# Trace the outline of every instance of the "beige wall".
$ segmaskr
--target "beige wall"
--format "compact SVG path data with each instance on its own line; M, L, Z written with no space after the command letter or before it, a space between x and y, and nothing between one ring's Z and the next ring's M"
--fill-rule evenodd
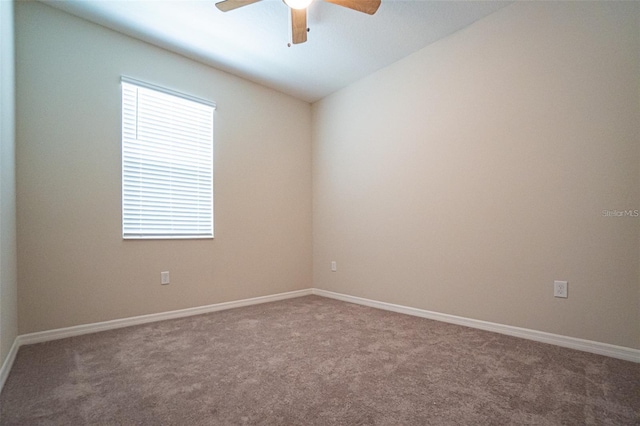
M631 347L640 349L639 217L603 217L602 210L640 209L640 93L640 5L629 2L520 2L508 7L313 105L313 211L314 287L439 312ZM569 280L569 299L553 298L553 280ZM337 260L338 272L330 272L330 261Z
M33 2L19 2L17 7L17 128L19 331L25 333L282 292L311 287L311 193L313 197L313 285L324 289L446 313L621 345L640 349L640 218L602 217L602 210L640 209L640 30L640 11L634 3L517 3L315 104L311 112L310 105ZM120 78L123 74L216 101L215 166L216 239L212 241L123 241L120 236ZM3 358L15 334L14 277L6 280L3 263L0 346ZM553 279L569 279L569 300L552 297ZM160 286L159 271L170 270L173 284ZM3 262L6 242L12 227L3 225ZM330 260L338 261L338 272L330 273Z
M15 168L15 105L14 70L13 1L0 1L0 367L4 363L17 334L17 276L16 257Z
M297 290L311 287L311 182L310 105L306 103L68 15L40 3L22 1L16 5L17 109L17 177L18 229L19 327L20 334ZM123 241L121 236L120 141L120 75L125 75L215 101L218 107L215 118L215 240ZM160 286L160 271L170 270L171 285Z

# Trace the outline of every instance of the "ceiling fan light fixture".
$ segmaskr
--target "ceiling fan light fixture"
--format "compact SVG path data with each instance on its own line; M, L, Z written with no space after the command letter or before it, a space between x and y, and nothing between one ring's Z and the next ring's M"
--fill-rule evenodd
M311 4L313 0L284 0L285 4L291 8L294 9L305 9Z

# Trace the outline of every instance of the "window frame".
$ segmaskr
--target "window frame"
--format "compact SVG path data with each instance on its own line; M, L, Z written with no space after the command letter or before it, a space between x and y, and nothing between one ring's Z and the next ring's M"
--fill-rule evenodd
M121 180L121 219L122 239L127 240L210 239L214 238L214 132L214 119L216 106L214 102L128 77L121 76L120 86L121 102L121 168L120 172ZM127 227L127 217L132 215L125 210L133 205L124 198L132 192L125 188L125 184L132 182L126 180L125 172L133 170L124 164L128 159L131 163L133 157L125 153L126 149L138 141L139 111L139 100L136 96L135 124L134 124L136 135L132 142L126 123L125 98L126 85L139 89L156 92L162 96L176 97L179 102L195 103L210 109L211 123L204 127L210 134L210 142L205 143L197 142L197 150L204 146L210 155L210 175L205 172L204 177L210 178L210 185L209 192L205 190L205 196L210 195L210 227L202 227L203 232L179 232L175 229L167 229L162 232L151 232L143 230L145 218L140 220L140 224L135 232ZM170 214L168 218L163 222L165 226L175 225L177 215ZM168 188L164 188L163 196L166 202L175 202L173 193L166 192ZM193 220L193 230L198 229L202 223L208 224L208 220L204 221L198 218ZM140 196L137 207L139 216L143 209L144 197ZM161 180L166 186L166 182L176 182L171 178L165 178ZM197 216L201 210L196 206L193 214ZM168 153L164 153L164 157L171 158ZM148 224L150 220L152 213L146 219ZM144 192L144 183L139 187ZM200 170L193 176L200 176ZM192 203L191 209L199 203ZM198 192L202 186L198 183ZM161 171L162 167L154 166ZM175 166L172 160L170 166ZM200 199L198 194L194 199ZM208 202L205 210L208 211ZM171 183L167 187L172 188ZM139 92L135 92L137 97Z

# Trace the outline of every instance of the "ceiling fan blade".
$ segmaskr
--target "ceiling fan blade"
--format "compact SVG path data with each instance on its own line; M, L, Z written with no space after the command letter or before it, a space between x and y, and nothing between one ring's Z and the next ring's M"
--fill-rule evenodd
M293 44L298 44L303 43L307 41L307 14L306 9L295 9L291 8L292 38Z
M381 4L381 0L324 0L327 2L341 6L371 15L375 14Z
M239 8L245 6L261 1L262 0L224 0L215 4L217 8L223 12L225 12Z

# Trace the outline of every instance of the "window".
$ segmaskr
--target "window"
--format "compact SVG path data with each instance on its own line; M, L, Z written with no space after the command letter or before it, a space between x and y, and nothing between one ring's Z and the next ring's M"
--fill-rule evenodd
M213 114L215 107L213 103L122 77L122 161L123 239L174 239L213 238Z

